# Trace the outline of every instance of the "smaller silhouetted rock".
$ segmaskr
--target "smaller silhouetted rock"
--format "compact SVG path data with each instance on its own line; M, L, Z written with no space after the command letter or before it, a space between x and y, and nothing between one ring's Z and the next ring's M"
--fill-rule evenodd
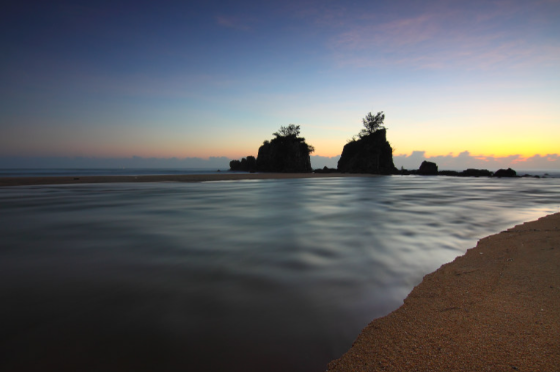
M506 169L508 170L500 169L494 173L494 177L517 177L517 175L516 171L510 168Z
M246 157L248 158L243 158L240 160L232 160L230 163L230 170L233 171L243 171L254 172L256 168L256 161L255 157L251 156Z
M443 170L438 172L438 175L450 176L463 177L490 177L494 174L493 173L485 169L475 169L469 168L471 169L464 170L460 172L456 171L448 170Z
M423 175L437 175L438 173L438 168L436 163L425 161L423 161L418 171L418 174Z
M459 176L470 177L490 177L494 174L493 173L486 169L469 169L462 171Z

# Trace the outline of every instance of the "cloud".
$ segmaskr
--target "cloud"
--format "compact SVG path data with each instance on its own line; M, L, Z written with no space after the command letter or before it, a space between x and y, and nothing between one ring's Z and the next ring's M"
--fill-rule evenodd
M550 22L554 17L554 12L548 12L545 6L528 7L522 3L503 3L499 2L487 4L483 7L460 5L450 7L442 6L436 2L406 16L399 13L383 17L370 15L366 12L360 16L361 20L350 24L331 38L328 43L338 66L369 67L396 65L411 66L422 69L439 69L449 67L459 67L469 69L489 69L506 66L515 68L538 65L553 66L560 62L560 42L543 36L553 31Z
M431 39L438 32L438 28L433 21L434 16L425 15L421 15L413 18L407 18L379 24L359 26L349 30L339 35L334 41L335 46L347 49L360 50L367 49L391 42L393 50L400 47L419 43Z
M435 156L427 157L425 151L413 151L410 155L402 154L394 156L394 163L397 168L414 169L418 169L423 160L435 162L440 170L462 170L470 168L483 169L487 169L493 171L503 168L509 168L525 170L533 169L552 170L560 170L560 154L537 155L527 158L517 155L513 155L502 157L472 155L467 151L462 152L455 156L451 154L440 156Z
M239 17L231 16L217 15L216 20L217 24L223 27L234 29L238 30L247 31L251 30L251 28L248 24L250 20Z

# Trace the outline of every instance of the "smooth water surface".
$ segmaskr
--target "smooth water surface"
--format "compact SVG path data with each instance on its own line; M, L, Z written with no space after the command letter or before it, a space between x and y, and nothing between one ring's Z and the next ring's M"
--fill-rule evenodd
M189 183L109 184L0 188L0 345L2 370L158 371L324 371L329 361L345 353L366 323L397 308L422 277L475 245L477 240L516 224L560 211L560 179L499 179L396 176L368 178L340 178Z

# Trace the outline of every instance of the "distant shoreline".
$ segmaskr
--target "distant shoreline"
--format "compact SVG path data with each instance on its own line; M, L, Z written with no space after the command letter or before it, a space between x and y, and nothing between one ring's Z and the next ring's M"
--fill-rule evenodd
M364 173L342 173L334 171L316 171L312 173L243 173L225 171L216 173L185 174L123 175L82 175L78 174L74 175L40 176L8 176L0 177L0 187L13 186L54 185L88 184L99 183L132 183L155 182L200 182L223 181L258 180L275 179L295 179L318 178L378 177L387 175ZM448 176L444 174L423 176L421 177ZM396 176L402 176L415 175L417 174L393 174ZM549 177L547 173L543 178L558 178L555 176ZM526 175L514 177L517 178L528 177Z
M220 174L200 174L178 175L153 175L123 176L119 175L113 176L52 176L30 177L0 177L0 187L5 186L58 185L84 184L103 183L130 183L153 182L198 182L221 181L255 180L276 179L293 179L316 178L364 177L377 177L380 175L366 174L342 173L244 173L244 174L224 172Z

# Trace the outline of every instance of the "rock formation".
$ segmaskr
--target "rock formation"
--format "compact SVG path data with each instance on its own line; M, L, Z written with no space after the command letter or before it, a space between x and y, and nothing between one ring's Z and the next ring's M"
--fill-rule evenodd
M420 175L438 175L438 167L436 163L425 161L423 161L420 166L418 173Z
M392 149L386 138L386 129L380 129L357 140L353 140L344 146L337 168L339 172L356 173L389 174L394 174L397 170L393 164Z
M438 171L438 175L446 176L467 177L490 177L494 174L492 172L486 169L476 169L471 168L458 172L459 171L446 170Z
M510 168L506 169L508 170L502 169L500 169L494 173L494 177L517 177L517 175L516 171Z
M490 177L494 174L492 172L486 169L474 169L470 168L461 172L461 176L468 177Z
M247 158L243 158L240 160L232 160L230 163L230 170L233 171L243 171L254 172L256 169L256 161L255 157L251 156L247 156Z
M278 133L273 134L277 137L269 141L265 141L259 149L256 164L257 171L262 172L304 173L312 171L310 159L310 153L314 151L313 147L307 144L304 138L298 137L299 133L299 126L290 125L289 127L282 127Z

